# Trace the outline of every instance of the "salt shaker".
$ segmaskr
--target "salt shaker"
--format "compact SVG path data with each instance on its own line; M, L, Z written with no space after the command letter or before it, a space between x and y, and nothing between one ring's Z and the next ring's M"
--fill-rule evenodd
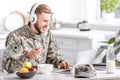
M116 68L115 63L115 57L114 48L112 46L108 45L106 56L106 67L107 73L115 73Z

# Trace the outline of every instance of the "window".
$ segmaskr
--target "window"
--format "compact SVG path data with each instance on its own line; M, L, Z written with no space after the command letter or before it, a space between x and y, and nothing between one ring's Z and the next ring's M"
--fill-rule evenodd
M95 20L94 21L90 21L90 22L93 26L95 26L95 28L97 28L97 29L107 29L107 30L115 30L116 31L120 29L120 7L118 8L117 9L115 13L115 18L112 19L110 19L110 17L107 19L111 21L107 21L102 18L102 12L101 12L101 9L100 9L101 7L100 7L100 0L96 0L96 3L94 5L96 5L95 9L96 8L96 12L95 13L97 14L95 16L96 16ZM114 0L112 0L113 2ZM88 0L89 1L89 0ZM120 1L120 0L119 1ZM120 2L119 2L120 3ZM89 4L88 5L89 5ZM92 9L92 8L91 8ZM89 16L90 16L90 15Z
M110 13L115 13L114 18L116 19L120 19L120 0L100 0L99 3L100 1L99 5L100 3L100 10L101 14L100 12L100 17L103 17L103 12Z

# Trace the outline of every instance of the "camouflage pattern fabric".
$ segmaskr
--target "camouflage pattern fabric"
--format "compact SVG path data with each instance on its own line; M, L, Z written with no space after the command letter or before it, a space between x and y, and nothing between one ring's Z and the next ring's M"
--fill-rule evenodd
M54 36L51 34L50 30L46 30L46 32L44 33L39 34L41 35L36 35L30 30L28 25L24 25L24 26L10 33L7 38L6 43L6 48L4 52L3 62L3 66L6 71L10 73L12 73L18 70L22 66L23 62L28 61L30 61L31 62L33 66L37 66L37 64L46 63L54 64L54 67L57 67L59 63L63 61L64 60L63 56L60 51L56 41L55 40ZM27 58L26 58L25 54L30 51L30 50L35 47L38 47L42 48L40 58L38 59L31 59L31 60Z

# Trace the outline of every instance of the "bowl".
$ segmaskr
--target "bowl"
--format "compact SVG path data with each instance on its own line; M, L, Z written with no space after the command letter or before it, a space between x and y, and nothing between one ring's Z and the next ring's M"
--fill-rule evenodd
M16 72L16 75L23 79L26 79L31 78L35 75L37 71L31 71L33 72L28 72L24 73Z
M39 64L38 63L37 68L38 73L49 74L53 71L53 64Z

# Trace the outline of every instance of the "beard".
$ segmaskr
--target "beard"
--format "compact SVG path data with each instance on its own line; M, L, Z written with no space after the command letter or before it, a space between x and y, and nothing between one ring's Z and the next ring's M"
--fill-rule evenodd
M41 32L39 28L37 23L35 23L34 26L36 30L38 33L39 34L41 34Z

